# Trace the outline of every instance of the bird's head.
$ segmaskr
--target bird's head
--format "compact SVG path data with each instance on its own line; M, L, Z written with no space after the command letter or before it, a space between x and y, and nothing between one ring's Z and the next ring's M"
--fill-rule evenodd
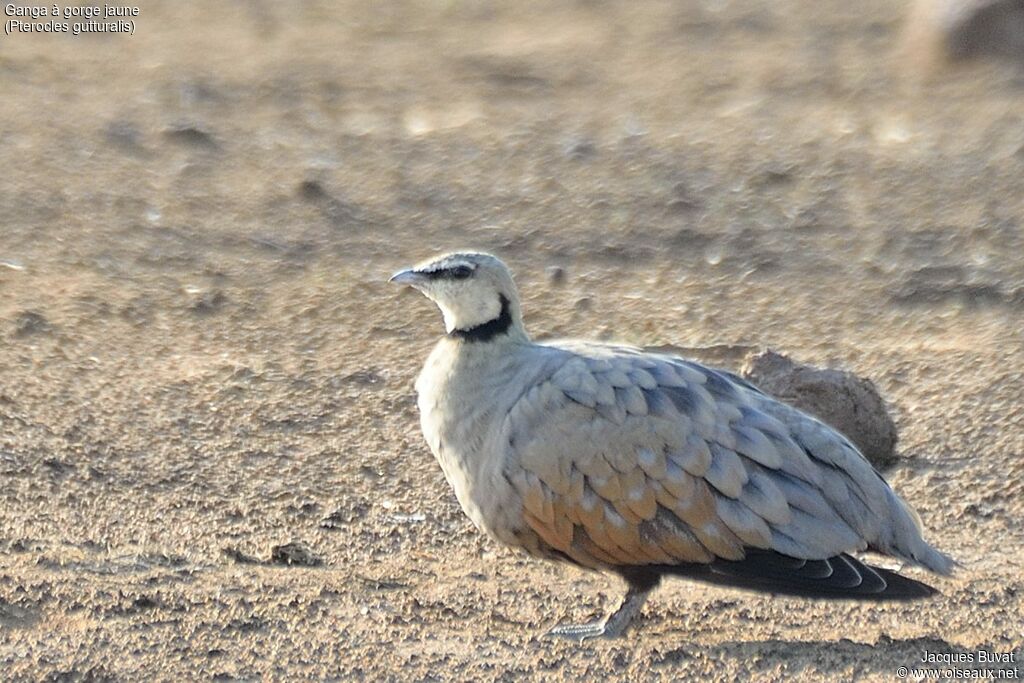
M486 341L503 335L512 338L525 338L516 288L511 275L504 263L490 254L474 252L455 252L436 257L394 274L388 281L414 287L435 303L443 313L446 329L450 336L471 341Z

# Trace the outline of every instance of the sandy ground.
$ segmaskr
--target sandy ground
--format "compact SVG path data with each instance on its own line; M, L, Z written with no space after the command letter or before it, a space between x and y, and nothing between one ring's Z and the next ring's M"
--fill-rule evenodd
M895 67L903 6L886 2L496 2L146 3L134 36L0 37L0 674L6 680L260 679L421 680L783 679L892 680L925 653L1014 652L1023 675L1024 608L1024 75L1007 65L973 64L943 71L932 81L906 80ZM441 250L465 245L493 250L515 267L533 335L613 338L641 344L766 345L806 362L844 368L875 380L897 417L902 461L886 475L921 514L931 539L965 565L955 578L934 580L942 597L916 605L820 604L670 582L656 593L628 639L577 645L538 637L557 621L597 617L622 594L614 580L517 556L480 537L464 517L420 437L412 382L442 323L428 301L385 284L390 271ZM301 541L322 564L313 568L272 564L272 547Z

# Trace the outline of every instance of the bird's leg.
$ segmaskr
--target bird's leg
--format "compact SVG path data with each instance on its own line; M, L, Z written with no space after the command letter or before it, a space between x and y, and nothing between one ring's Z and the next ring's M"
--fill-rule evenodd
M658 583L657 579L651 580L635 580L631 577L627 577L629 588L620 606L611 614L603 620L577 625L569 624L559 625L546 632L546 636L561 637L581 641L591 638L599 637L613 639L622 635L626 632L635 616L639 613L649 594Z

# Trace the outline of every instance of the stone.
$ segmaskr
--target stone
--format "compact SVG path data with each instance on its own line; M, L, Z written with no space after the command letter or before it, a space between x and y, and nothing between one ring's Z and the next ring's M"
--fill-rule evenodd
M895 449L898 438L897 429L883 399L872 382L848 372L834 369L821 369L797 363L785 356L769 350L748 354L741 371L743 377L770 395L816 417L839 431L852 441L876 468L881 469L891 465L898 459Z

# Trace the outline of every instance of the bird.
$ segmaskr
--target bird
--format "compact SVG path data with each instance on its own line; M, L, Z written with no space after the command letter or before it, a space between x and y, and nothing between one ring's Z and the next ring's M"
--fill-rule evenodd
M868 550L947 576L957 563L923 539L921 520L845 436L819 420L772 397L735 374L667 353L652 353L630 345L580 340L532 341L524 326L519 296L511 272L499 258L484 252L462 251L440 255L394 274L389 281L417 289L440 308L445 328L415 382L422 433L463 510L477 528L500 543L535 556L621 577L628 587L619 607L597 622L555 625L545 635L579 640L622 637L663 577L675 577L756 592L828 600L903 601L936 595L935 588L894 571L865 563L855 555Z

